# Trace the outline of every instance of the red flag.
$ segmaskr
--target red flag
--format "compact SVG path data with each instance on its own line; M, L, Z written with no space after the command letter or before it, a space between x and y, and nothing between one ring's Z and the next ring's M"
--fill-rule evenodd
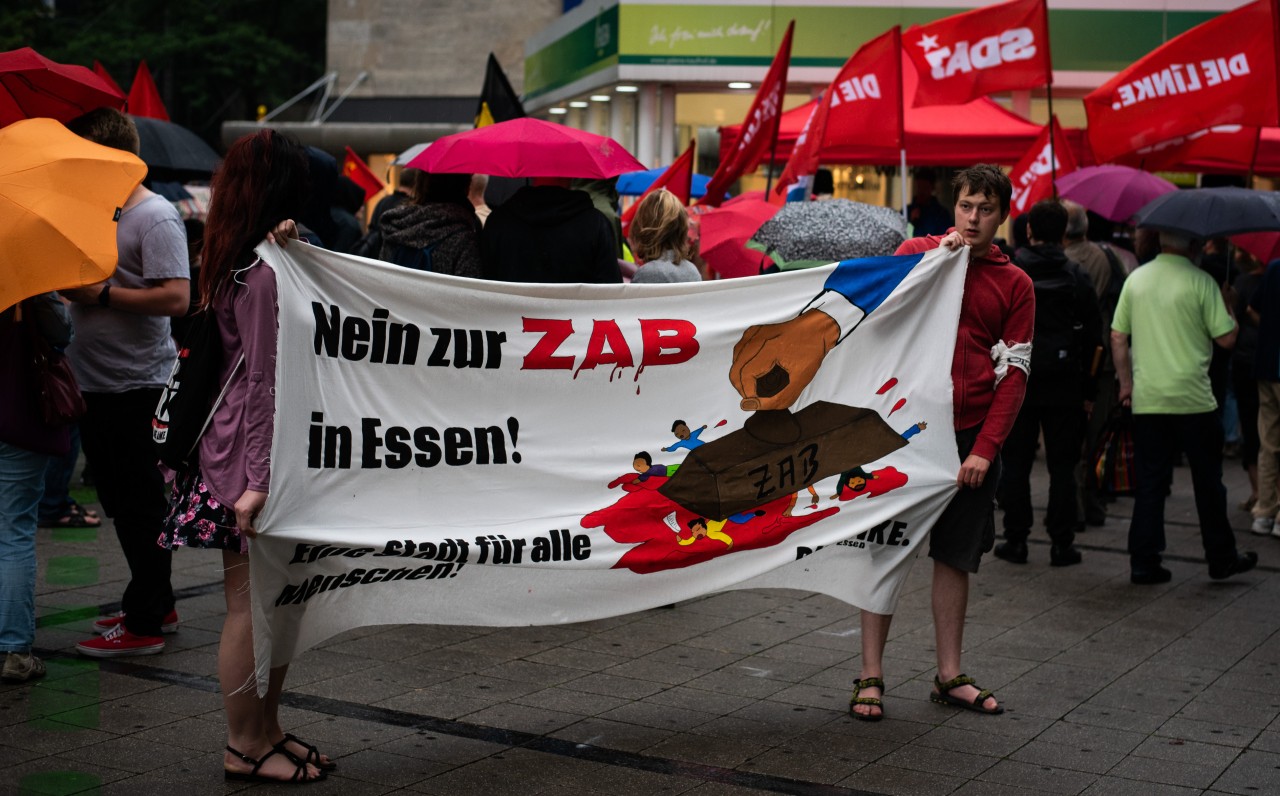
M120 87L113 79L106 69L99 61L95 59L93 65L93 71L107 83L109 87L113 89L123 97L125 96L125 92Z
M872 145L897 150L903 146L901 27L896 27L866 43L848 60L817 102L798 139L775 191L782 194L798 176L815 173L824 150L845 146Z
M1230 171L1247 172L1253 164L1259 141L1259 128L1230 123L1230 125L1218 125L1143 147L1115 158L1112 162L1152 171Z
M1073 154L1064 137L1055 115L1029 150L1013 168L1009 176L1013 187L1011 210L1014 215L1027 211L1035 202L1054 195L1053 179L1072 172L1078 169ZM1053 147L1050 141L1051 133L1053 137Z
M128 112L133 115L169 121L169 115L159 95L156 85L144 59L139 64L128 98Z
M1052 83L1046 0L1012 0L944 18L928 24L912 26L902 36L904 49L919 73L919 81L912 106L962 104L993 92L1040 87Z
M755 97L742 126L742 131L733 150L726 159L722 160L707 186L707 193L699 203L719 207L728 187L743 174L755 168L763 157L774 139L781 111L781 104L786 88L794 23L793 19L788 27L770 68Z
M694 166L695 141L691 140L685 151L657 178L650 185L637 200L630 205L621 217L620 222L624 236L626 235L629 225L641 201L650 193L663 188L674 194L684 204L688 206L691 196Z
M1273 0L1258 0L1195 27L1164 44L1108 81L1084 98L1090 142L1098 162L1105 163L1131 152L1221 125L1240 124L1256 127L1277 125L1277 91Z
M342 174L353 181L365 191L365 198L366 202L375 195L384 190L384 184L369 168L365 162L348 146L345 149Z

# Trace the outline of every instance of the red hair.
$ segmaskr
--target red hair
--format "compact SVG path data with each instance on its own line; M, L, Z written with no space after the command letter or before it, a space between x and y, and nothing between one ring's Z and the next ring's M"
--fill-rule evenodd
M297 216L304 206L308 183L308 163L305 151L297 142L269 128L241 137L229 149L211 183L211 199L205 230L200 282L202 308L210 307L219 293L226 285L233 271L252 263L253 249L280 221Z

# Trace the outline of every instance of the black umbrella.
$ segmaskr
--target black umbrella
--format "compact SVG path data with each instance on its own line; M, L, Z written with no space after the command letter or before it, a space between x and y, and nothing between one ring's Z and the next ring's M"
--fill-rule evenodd
M173 123L146 117L132 116L140 137L140 157L152 171L153 177L157 171L209 175L214 171L220 159L217 153L202 139L189 129Z
M1136 213L1138 226L1189 234L1199 240L1248 232L1280 230L1280 193L1236 187L1217 187L1174 191L1156 198Z

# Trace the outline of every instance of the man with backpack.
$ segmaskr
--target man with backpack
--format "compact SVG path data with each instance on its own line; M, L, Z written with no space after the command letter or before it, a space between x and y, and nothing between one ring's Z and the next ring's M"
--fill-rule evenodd
M1027 563L1027 541L1033 521L1030 493L1030 478L1037 442L1043 431L1046 459L1050 475L1049 503L1044 522L1052 543L1049 562L1053 567L1079 564L1083 557L1073 544L1078 521L1075 471L1083 439L1085 414L1091 409L1095 387L1093 363L1102 345L1100 312L1092 284L1077 264L1067 259L1061 245L1067 225L1067 210L1056 199L1035 203L1028 215L1030 245L1015 252L1014 260L1032 279L1035 297L1035 321L1030 374L1024 401L1001 454L1004 467L998 498L1004 512L1004 541L995 547L995 556L1013 563Z

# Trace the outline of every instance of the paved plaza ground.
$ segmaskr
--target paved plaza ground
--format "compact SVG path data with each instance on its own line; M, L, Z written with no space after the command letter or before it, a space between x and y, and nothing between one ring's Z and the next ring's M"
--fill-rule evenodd
M834 599L802 592L744 591L712 596L649 612L582 624L518 629L432 626L371 627L344 634L303 655L290 671L285 726L337 758L341 768L307 793L376 794L691 794L717 796L765 791L800 794L1280 794L1280 540L1238 532L1240 547L1261 553L1259 570L1222 582L1210 582L1201 554L1187 471L1176 474L1169 510L1169 585L1130 586L1125 545L1130 499L1114 503L1106 526L1082 534L1083 565L1050 569L1046 535L1037 528L1025 567L988 557L973 583L964 668L997 693L1008 712L991 718L928 702L934 659L927 562L916 562L887 646L886 721L854 722L845 712L851 683L859 671L857 613ZM211 794L244 790L222 780L223 717L214 669L223 602L217 553L183 550L174 560L182 626L162 655L102 662L78 658L73 649L98 614L116 609L128 572L112 532L99 530L40 530L37 651L49 664L48 678L29 685L0 685L0 794ZM1240 463L1227 459L1226 478L1233 507L1248 493ZM1034 499L1042 509L1048 483L1038 472ZM1232 508L1233 525L1247 530L1248 516Z

